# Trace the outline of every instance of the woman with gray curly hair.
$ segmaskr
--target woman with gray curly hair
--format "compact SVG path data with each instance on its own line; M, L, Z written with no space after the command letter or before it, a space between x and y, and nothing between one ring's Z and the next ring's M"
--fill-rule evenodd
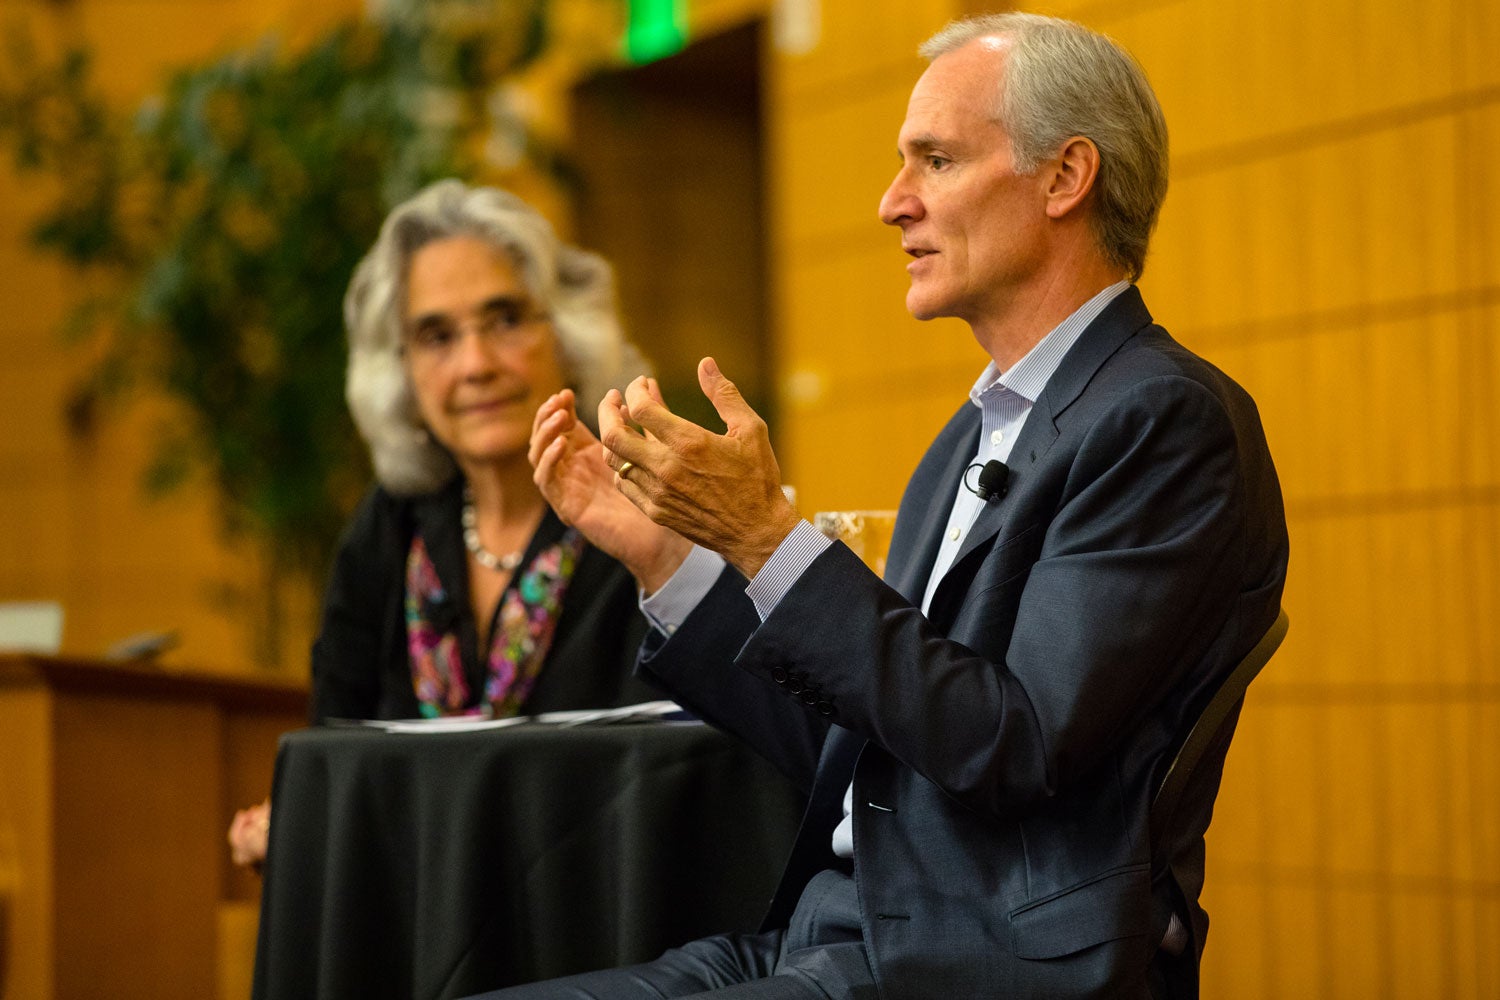
M346 394L356 425L370 447L377 483L365 496L339 544L312 653L314 723L334 718L403 718L476 714L497 716L629 704L658 696L631 673L646 624L637 607L636 583L624 567L559 520L533 482L527 450L536 414L544 402L571 407L574 394L593 401L644 369L640 357L623 336L616 316L611 268L601 257L562 243L537 211L509 192L446 180L435 183L393 210L352 278L343 306L350 347ZM238 813L228 835L237 862L254 865L264 858L269 802Z
M592 400L641 370L640 357L622 335L615 311L612 271L603 258L560 242L542 215L510 193L446 180L432 185L389 213L376 243L356 269L343 305L350 346L346 396L356 424L371 450L377 484L366 497L340 544L312 657L314 719L520 713L619 704L652 696L629 675L643 625L629 573L558 520L533 483L527 448L535 415L541 404L567 387Z

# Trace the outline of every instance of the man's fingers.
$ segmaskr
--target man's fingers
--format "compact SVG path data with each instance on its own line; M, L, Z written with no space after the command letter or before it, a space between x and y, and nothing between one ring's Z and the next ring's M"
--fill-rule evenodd
M627 475L626 477L616 476L615 487L625 498L648 518L655 522L659 514L652 499L649 494L642 486Z
M600 440L604 447L604 461L611 469L618 470L626 460L643 467L652 467L664 452L662 445L653 441L649 441L629 424L630 414L620 393L612 388L600 404L599 412Z
M618 390L610 389L598 405L597 414L601 442L607 442L613 437L618 437L621 429L628 427L627 414L623 412L623 399ZM612 456L609 448L606 443L602 454L607 465L613 467Z
M698 376L701 388L732 436L764 423L759 416L744 399L737 387L720 370L712 357L704 357L698 367Z
M644 429L653 438L674 450L704 431L696 425L672 413L661 398L659 388L653 385L654 381L641 375L626 387L625 398L630 418Z

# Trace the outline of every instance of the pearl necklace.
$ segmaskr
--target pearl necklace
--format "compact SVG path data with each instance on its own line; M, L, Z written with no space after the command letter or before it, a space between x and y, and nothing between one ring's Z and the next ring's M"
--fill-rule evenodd
M469 552L482 567L497 572L512 572L518 567L523 553L520 549L498 557L483 546L477 530L477 516L468 486L464 490L461 517L464 544Z

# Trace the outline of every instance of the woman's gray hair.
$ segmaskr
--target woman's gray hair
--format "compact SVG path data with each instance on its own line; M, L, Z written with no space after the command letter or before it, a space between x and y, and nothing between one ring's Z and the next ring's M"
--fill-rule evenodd
M493 188L471 187L451 179L435 182L390 212L376 241L355 271L344 300L344 318L350 346L345 393L355 424L369 446L376 478L386 489L408 496L437 490L451 479L456 469L452 456L424 428L402 358L402 326L408 269L415 251L434 241L456 236L472 236L509 255L536 305L549 314L565 377L577 394L581 410L587 411L612 387L622 388L628 379L647 370L641 355L624 337L617 317L612 268L601 256L561 243L545 218L514 194Z
M1149 241L1168 187L1168 138L1164 116L1146 76L1134 59L1111 39L1073 22L1023 12L976 16L951 23L919 47L920 55L931 61L980 37L1001 36L1013 41L1005 59L996 118L1011 139L1015 168L1024 175L1033 172L1042 161L1058 153L1067 139L1080 135L1092 140L1100 153L1097 202L1092 220L1098 242L1108 260L1125 270L1134 282L1143 272Z

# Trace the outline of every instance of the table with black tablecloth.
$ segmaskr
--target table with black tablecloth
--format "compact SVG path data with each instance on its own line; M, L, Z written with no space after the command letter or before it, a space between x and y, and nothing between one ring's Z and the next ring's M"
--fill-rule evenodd
M351 728L310 729L283 737L274 782L270 851L264 879L254 995L259 1000L299 997L456 998L515 983L646 960L675 944L721 930L754 930L773 890L801 813L801 796L776 770L735 741L702 724L655 723L563 728L530 723L510 728L475 732L406 734Z

